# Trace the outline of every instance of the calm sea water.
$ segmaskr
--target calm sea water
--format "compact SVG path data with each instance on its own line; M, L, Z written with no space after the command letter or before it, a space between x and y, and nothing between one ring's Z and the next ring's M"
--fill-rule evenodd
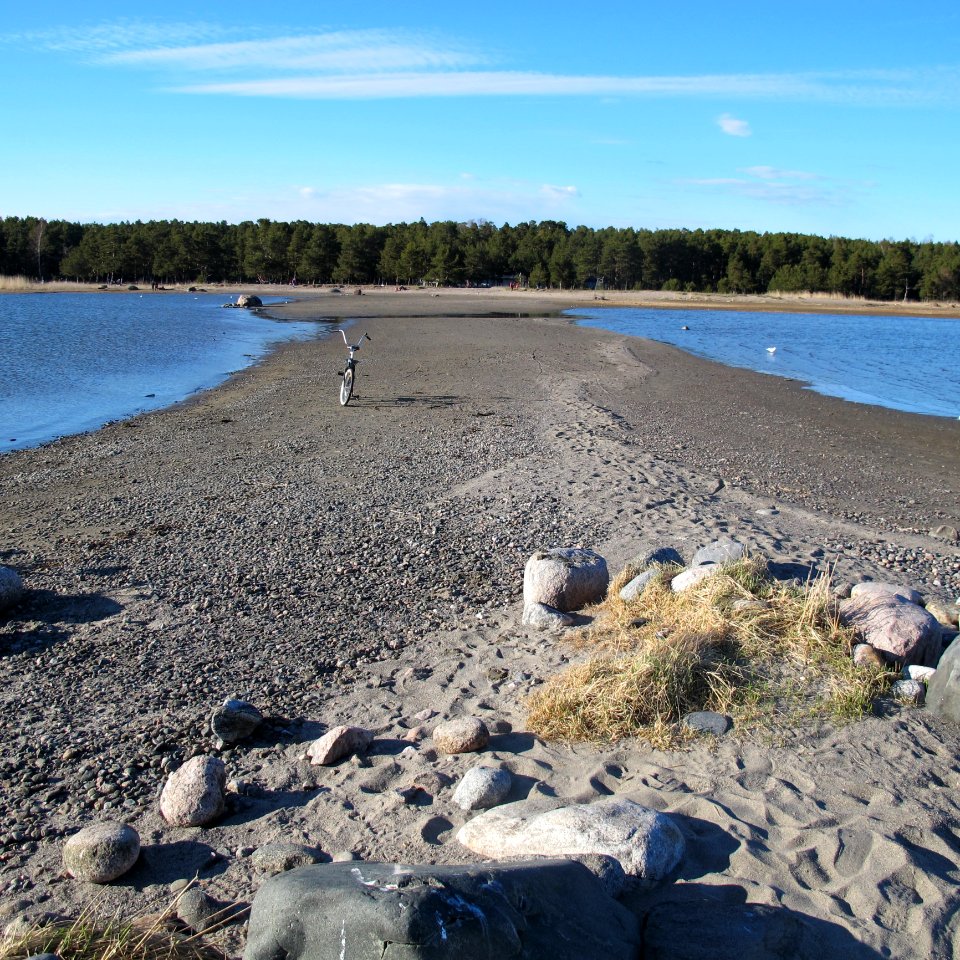
M597 311L577 310L568 312L579 324L661 341L724 364L804 381L814 391L852 401L916 413L960 418L960 320L914 317L741 312L730 311L612 308Z
M317 336L317 324L272 321L245 310L221 309L229 297L222 294L149 294L117 292L102 294L13 294L0 296L0 451L37 445L60 436L87 431L113 420L173 404L196 392L222 383L231 373L254 362L278 342ZM265 304L282 300L266 298Z

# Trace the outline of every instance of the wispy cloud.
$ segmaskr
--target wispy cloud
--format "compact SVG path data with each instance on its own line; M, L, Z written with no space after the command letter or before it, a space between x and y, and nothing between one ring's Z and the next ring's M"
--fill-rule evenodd
M717 118L717 124L724 133L731 136L740 137L749 137L752 133L749 123L745 120L736 118L726 112Z
M81 28L57 28L25 34L0 34L0 44L29 43L32 49L76 57L102 68L147 70L170 91L198 95L338 100L479 96L622 97L699 97L873 105L957 104L960 99L960 67L819 72L664 75L585 75L500 69L496 51L477 51L467 43L429 31L356 30L352 31L292 30L254 33L204 22L164 24L127 20ZM725 113L717 122L727 135L749 136L748 122Z
M784 205L822 205L834 207L848 204L853 196L868 184L843 182L812 172L780 169L770 166L761 165L742 169L737 172L742 176L694 178L680 181L684 185L706 188L746 198Z

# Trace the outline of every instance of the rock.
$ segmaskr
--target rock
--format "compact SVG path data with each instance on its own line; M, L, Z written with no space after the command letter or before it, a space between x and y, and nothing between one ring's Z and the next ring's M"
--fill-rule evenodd
M534 553L528 560L525 568L523 594L524 604L541 603L563 612L573 611L603 599L609 582L609 576L606 561L593 551L579 548L560 548Z
M216 709L211 717L210 724L212 732L225 744L233 744L245 739L253 734L263 721L262 713L252 704L245 701L233 699L226 699L222 706Z
M244 905L220 901L206 893L195 885L190 887L176 899L176 916L196 933L210 932L231 923L239 922L245 914Z
M170 775L162 790L160 801L160 811L166 821L173 826L189 827L206 825L218 817L225 807L226 768L222 761L215 757L195 756Z
M432 738L439 751L446 754L457 754L478 751L484 749L488 744L490 735L488 729L481 719L471 716L457 718L438 724L434 729Z
M854 629L861 639L883 653L887 661L935 666L941 649L942 627L927 611L896 594L868 593L854 596L839 603L840 621Z
M605 892L600 882L583 865L569 860L517 863L449 866L340 863L307 867L274 877L261 886L253 902L244 960L340 960L344 957L366 960L455 957L459 960L506 960L523 958L636 960L640 941L637 919Z
M613 857L603 854L572 854L566 858L582 864L599 880L604 890L612 897L617 898L623 893L627 886L628 878L619 861Z
M624 569L634 575L644 572L649 568L655 566L675 565L681 567L685 565L683 558L677 550L671 547L661 547L645 553L638 554L627 562Z
M306 846L289 842L282 842L278 841L265 844L257 849L251 856L251 864L261 873L272 875L319 862L319 857L316 851Z
M894 596L913 604L921 604L922 599L920 594L914 589L890 583L869 581L858 583L852 587L850 595L853 598L864 597L885 597Z
M671 580L671 589L675 592L682 592L702 581L720 572L722 568L720 564L708 563L689 568L683 571Z
M236 304L237 307L252 308L262 307L262 300L256 295L241 294L237 297Z
M650 582L656 578L658 571L657 569L648 569L633 578L620 590L619 595L621 599L628 602L639 596Z
M882 668L887 666L887 662L882 653L868 643L861 643L854 645L852 653L853 662L858 666L872 668Z
M922 682L912 679L899 679L892 684L891 691L892 696L901 704L918 707L923 705L926 694L926 687Z
M662 880L680 862L685 846L681 831L668 816L649 809L627 799L612 797L590 803L559 806L550 801L523 801L502 806L485 812L463 826L457 834L457 840L473 852L494 859L516 856L568 856L572 854L603 854L616 858L627 874L649 880Z
M453 795L453 802L462 809L466 811L489 808L502 803L509 793L512 785L512 777L507 769L477 766L469 770L460 781Z
M958 627L958 615L960 612L956 606L951 607L936 600L932 600L925 603L925 608L938 622L947 627Z
M7 609L19 601L24 591L22 579L18 573L10 567L0 565L0 611Z
M689 566L693 568L705 564L717 564L721 565L735 562L743 558L746 552L744 545L728 537L723 537L699 549L694 555Z
M930 531L932 536L948 540L952 542L957 542L960 538L960 532L954 525L940 525Z
M928 710L935 714L952 720L960 725L960 643L954 641L946 650L941 658L934 675L929 682L926 694L926 705Z
M681 721L683 725L695 731L720 736L726 734L732 727L733 723L731 717L712 711L698 711L687 714Z
M307 755L310 759L311 764L325 766L331 765L348 756L366 751L373 739L372 732L356 726L340 725L330 729L326 734L311 743L307 750Z
M934 668L911 664L904 667L902 672L905 679L915 680L923 683L927 685L937 671Z
M574 622L573 617L545 604L537 602L531 602L524 605L521 623L542 630L555 631L571 626Z
M68 839L63 847L63 861L68 872L78 880L101 884L111 882L128 872L135 865L140 853L140 838L138 832L129 825L112 821L103 821L85 827Z

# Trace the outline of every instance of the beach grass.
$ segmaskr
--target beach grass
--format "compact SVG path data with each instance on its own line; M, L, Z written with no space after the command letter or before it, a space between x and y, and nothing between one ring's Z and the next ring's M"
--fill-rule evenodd
M91 902L74 920L44 924L35 924L0 938L0 960L20 960L46 953L54 954L62 960L226 960L226 955L207 940L207 936L223 924L212 924L210 930L197 933L184 932L176 927L174 918L179 897L175 898L162 912L125 920L118 914L104 916L98 901Z
M828 575L799 586L770 578L764 558L750 557L731 564L683 592L674 592L669 583L681 568L665 565L637 598L625 602L619 594L629 575L625 572L612 583L606 601L591 610L593 624L575 634L574 644L588 656L550 679L529 700L531 731L548 740L606 742L637 737L664 749L686 741L695 735L679 722L689 712L709 710L731 715L739 732L778 734L816 717L846 722L862 716L894 677L889 671L857 667L852 660L853 633L840 624Z

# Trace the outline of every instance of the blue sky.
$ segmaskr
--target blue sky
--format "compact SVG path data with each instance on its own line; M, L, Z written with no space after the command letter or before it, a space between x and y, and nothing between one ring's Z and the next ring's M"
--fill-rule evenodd
M38 216L92 222L144 219L227 220L270 219L379 224L419 219L564 220L570 225L784 230L870 238L960 240L960 6L944 2L806 2L802 4L610 1L596 5L555 2L417 3L163 3L161 12L132 15L129 3L10 3L0 24L0 78L7 132L0 154L0 216Z

